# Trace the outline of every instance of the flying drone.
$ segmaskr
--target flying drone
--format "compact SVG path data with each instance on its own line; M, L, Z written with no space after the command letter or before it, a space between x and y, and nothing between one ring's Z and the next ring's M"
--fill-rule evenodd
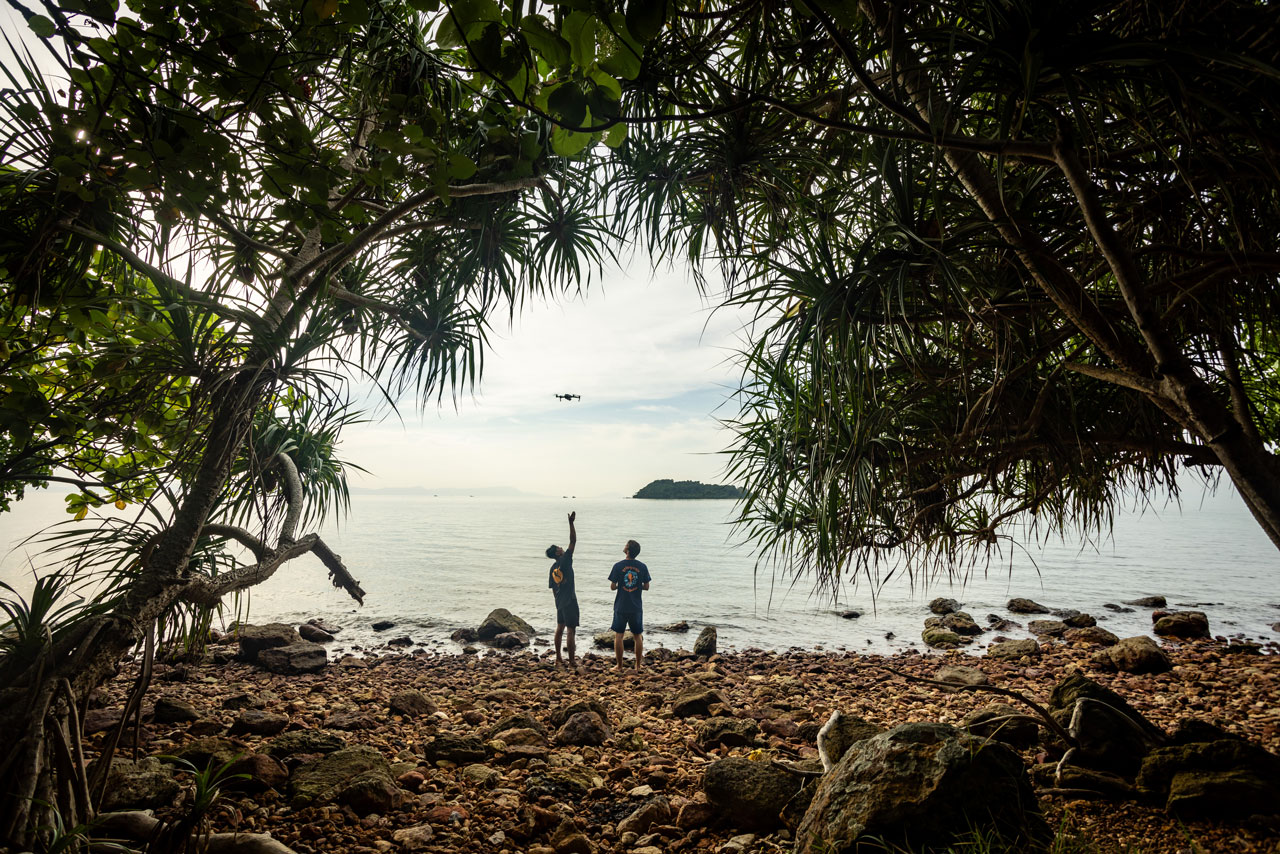
M580 400L582 395L567 393L564 394L555 394L555 398L567 401L576 400Z

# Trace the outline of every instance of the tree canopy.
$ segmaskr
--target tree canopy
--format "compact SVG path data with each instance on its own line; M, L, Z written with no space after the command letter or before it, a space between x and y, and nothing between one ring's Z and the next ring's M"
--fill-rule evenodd
M1180 471L1230 479L1265 532L1280 548L1280 490L1277 327L1280 212L1280 25L1269 3L1231 2L1170 7L1134 2L1064 4L987 0L935 3L738 2L626 4L664 11L622 107L632 129L611 164L611 195L620 228L641 232L667 255L723 265L734 302L756 308L758 320L744 363L745 416L735 421L730 473L747 491L742 517L761 549L826 582L904 553L917 565L951 568L1023 531L1105 530L1125 496L1176 495Z

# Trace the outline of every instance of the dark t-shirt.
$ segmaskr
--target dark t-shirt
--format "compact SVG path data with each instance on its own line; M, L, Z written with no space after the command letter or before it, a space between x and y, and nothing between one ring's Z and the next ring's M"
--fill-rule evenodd
M616 563L611 570L609 581L618 585L614 605L615 611L623 613L639 613L643 611L642 602L643 585L650 582L651 578L647 565L637 560L628 558Z
M565 552L552 566L549 571L548 585L553 591L557 606L576 601L576 594L571 552ZM555 576L558 568L562 578L558 583Z

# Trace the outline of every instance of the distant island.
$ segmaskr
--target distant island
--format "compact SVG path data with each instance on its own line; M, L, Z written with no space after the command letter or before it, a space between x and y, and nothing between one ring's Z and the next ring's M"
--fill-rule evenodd
M727 484L706 484L696 481L675 481L671 479L660 479L651 482L634 494L633 498L642 499L737 499L743 497L744 493L740 488Z

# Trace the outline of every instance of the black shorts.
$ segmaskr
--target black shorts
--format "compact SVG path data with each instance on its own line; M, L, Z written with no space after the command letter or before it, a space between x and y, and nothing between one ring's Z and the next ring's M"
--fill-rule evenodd
M611 628L614 633L624 633L629 623L631 631L635 635L643 634L643 616L641 611L629 612L620 612L615 610L613 621Z
M580 623L579 607L576 599L563 603L557 602L556 615L557 624L575 629Z

